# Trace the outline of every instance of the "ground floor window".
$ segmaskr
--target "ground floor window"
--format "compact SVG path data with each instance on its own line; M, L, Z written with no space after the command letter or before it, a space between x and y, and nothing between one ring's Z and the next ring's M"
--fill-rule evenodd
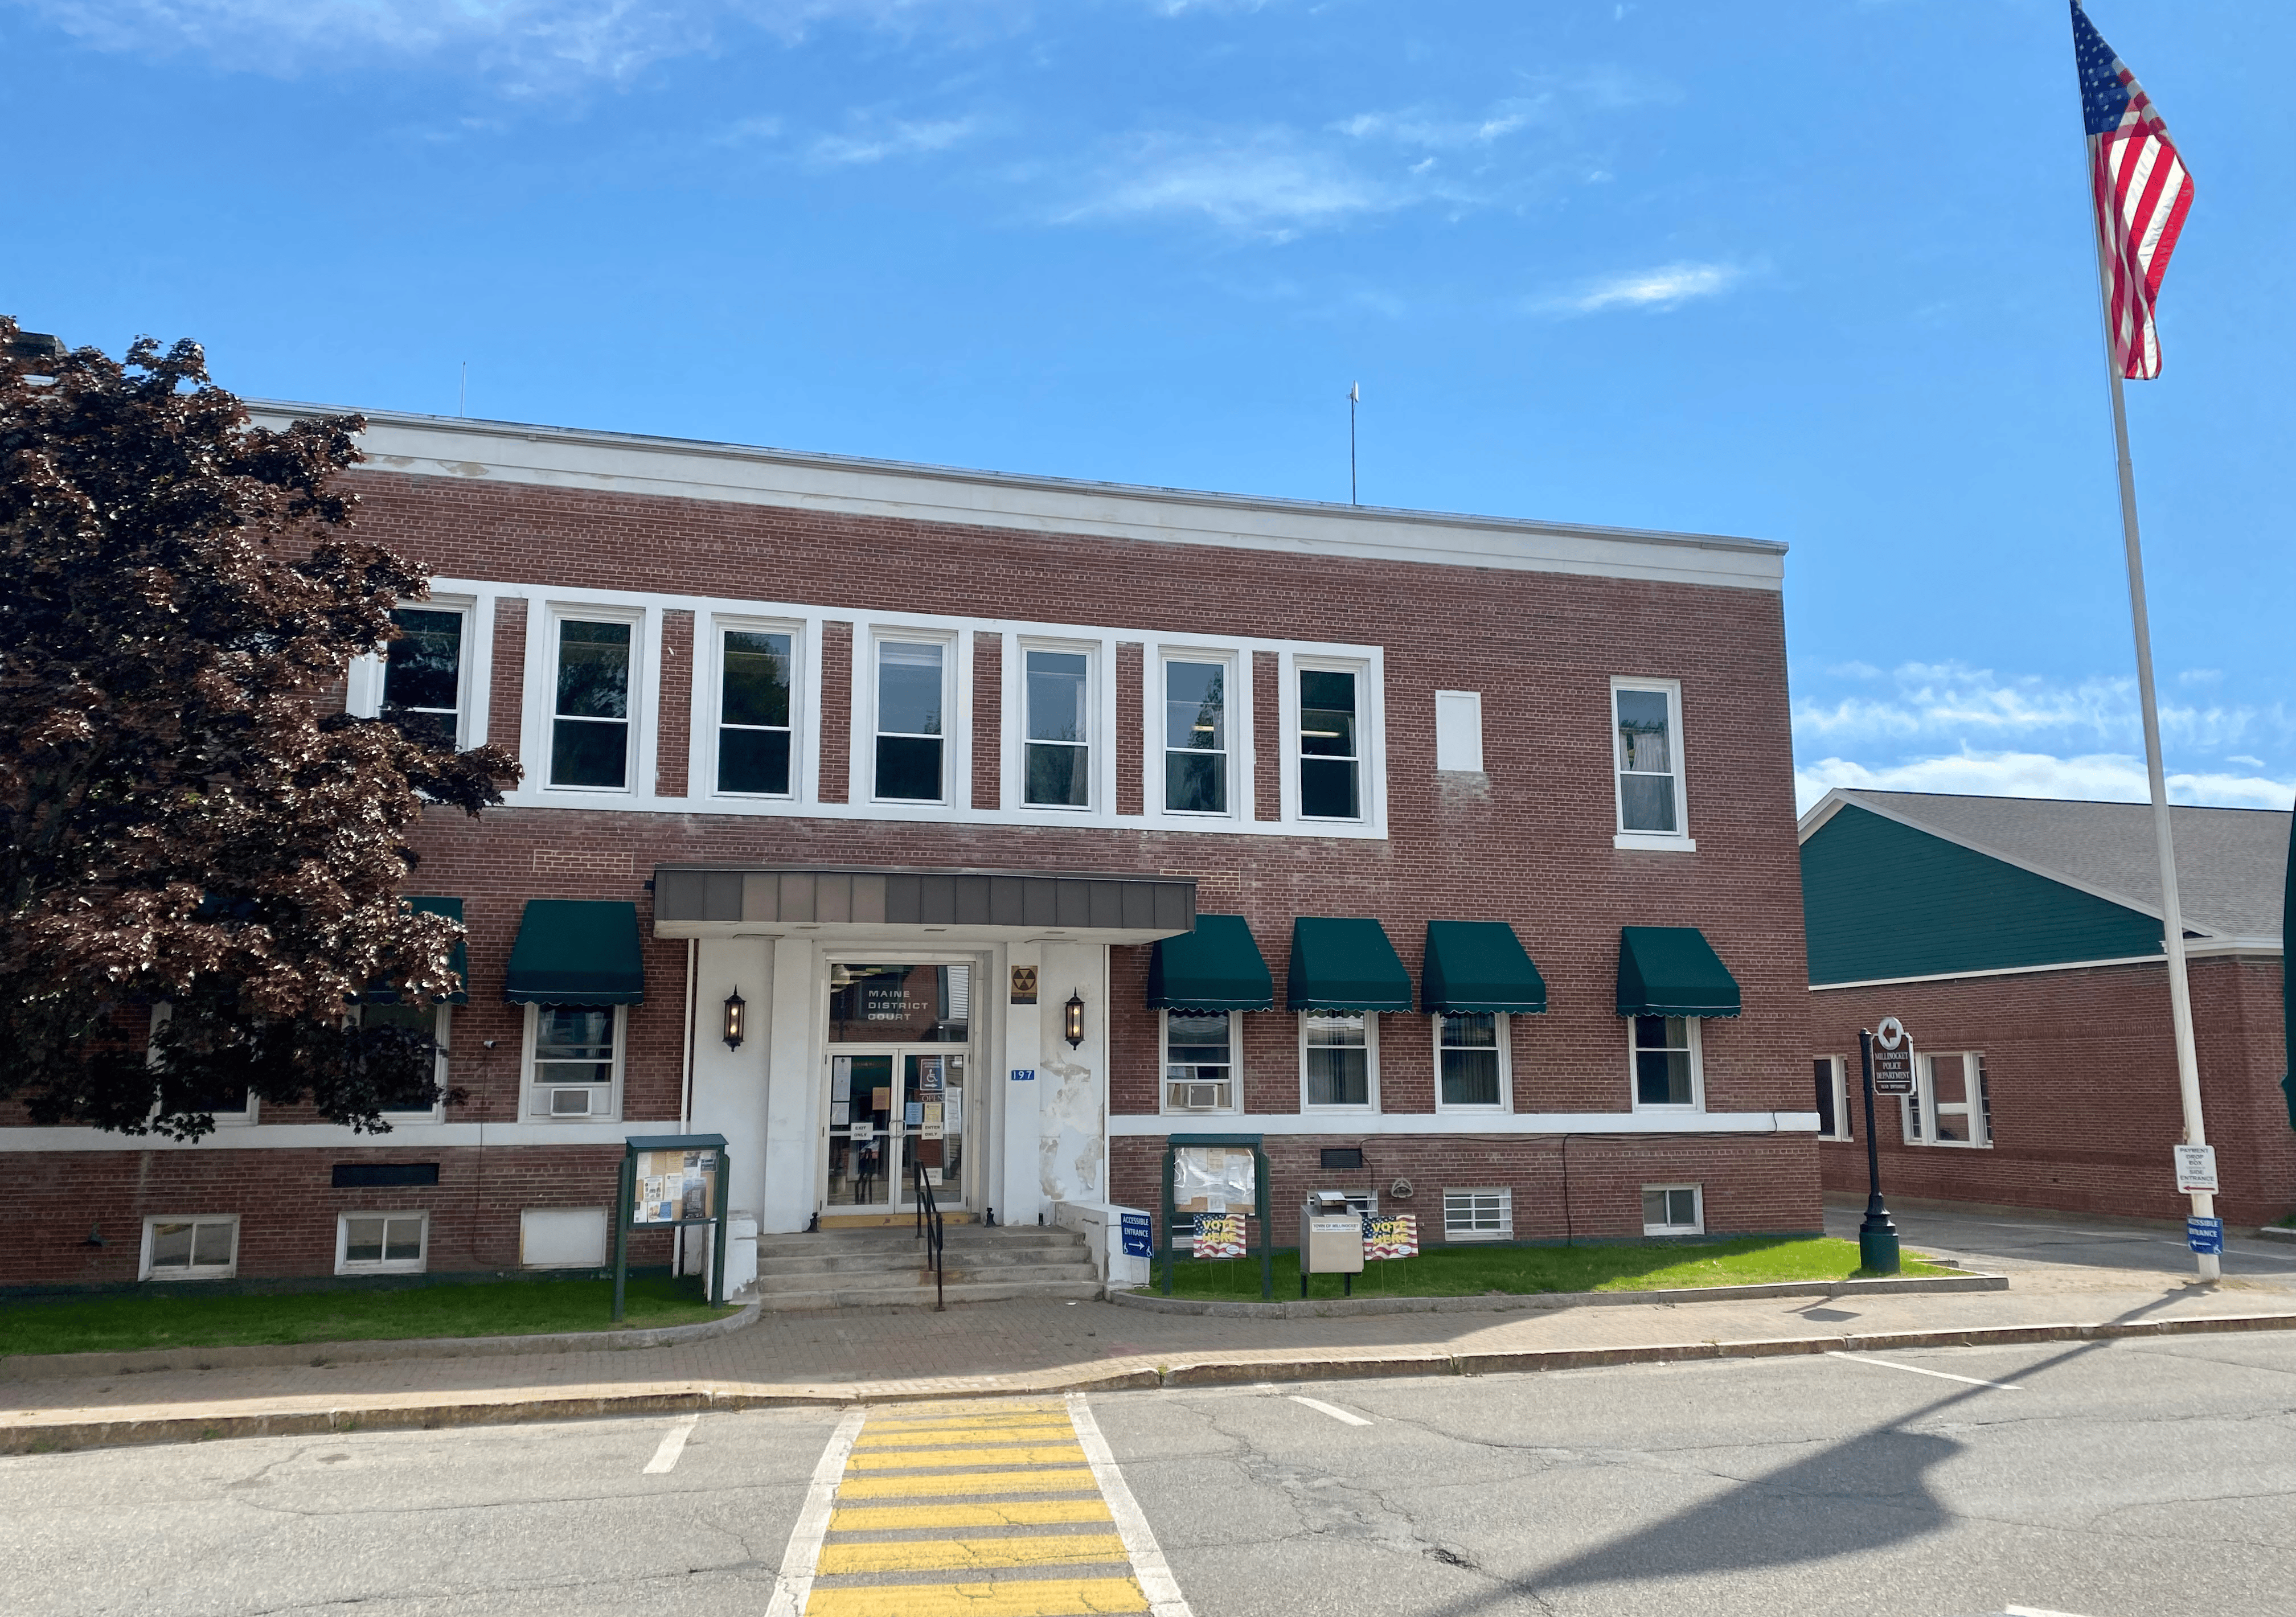
M1988 1149L1993 1143L1989 1091L1982 1053L1969 1051L1917 1055L1915 1094L1900 1099L1905 1139L1908 1144Z
M1853 1137L1852 1121L1846 1085L1846 1059L1841 1056L1821 1056L1812 1059L1814 1092L1818 1121L1817 1136L1820 1139L1846 1141Z
M1645 1235L1702 1235L1703 1229L1702 1186L1695 1185L1646 1186L1643 1188L1644 1227Z
M1502 1241L1513 1237L1510 1189L1447 1189L1444 1193L1445 1238L1449 1242Z
M1235 1109L1234 1060L1234 1014L1226 1011L1201 1012L1168 1010L1163 1014L1165 1093L1164 1104L1167 1112L1228 1112Z
M1440 1103L1445 1107L1499 1110L1504 1104L1506 1044L1506 1017L1494 1013L1444 1013L1434 1016Z
M616 1114L618 1088L622 1063L622 1019L619 1006L540 1005L530 1007L529 1023L531 1113L540 1118L611 1118Z
M1371 1108L1374 1105L1375 1038L1370 1014L1355 1012L1308 1012L1300 1014L1303 1099L1306 1108Z
M147 1218L144 1230L142 1278L154 1280L231 1278L235 1273L239 1217L235 1214Z
M1637 1109L1656 1107L1693 1109L1701 1105L1700 1033L1696 1018L1636 1015L1628 1019L1635 1104Z
M377 1272L422 1272L427 1262L427 1214L418 1212L347 1213L339 1217L336 1270L339 1274Z
M406 1108L385 1108L381 1114L389 1120L402 1122L436 1121L440 1116L441 1101L447 1086L447 1053L451 1007L442 1003L422 1006L406 1003L369 1003L359 1007L360 1024L366 1027L387 1026L400 1028L431 1041L434 1054L433 1070L434 1095L430 1104Z

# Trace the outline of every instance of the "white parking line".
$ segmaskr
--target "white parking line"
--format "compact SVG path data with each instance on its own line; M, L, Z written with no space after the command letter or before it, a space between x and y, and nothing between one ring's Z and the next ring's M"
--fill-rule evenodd
M1111 1449L1083 1393L1067 1393L1065 1401L1081 1448L1111 1514L1141 1590L1149 1602L1151 1617L1193 1617L1145 1516L1118 1467Z
M837 1490L852 1449L867 1416L865 1408L849 1410L835 1427L812 1475L806 1500L794 1523L767 1610L767 1617L800 1617L809 1599Z
M1300 1395L1290 1395L1291 1399L1348 1424L1357 1426L1368 1426L1372 1421L1319 1399Z
M1916 1366L1838 1350L1828 1350L1828 1355L1854 1362L1885 1367L1995 1390L2020 1391L2024 1389L2016 1385L1960 1375Z
M2078 1617L2078 1614L2041 1608L2033 1608L2012 1605L2004 1606L2004 1617Z
M666 1474L674 1469L699 1418L698 1413L685 1416L675 1423L663 1436L653 1456L643 1469L643 1475Z

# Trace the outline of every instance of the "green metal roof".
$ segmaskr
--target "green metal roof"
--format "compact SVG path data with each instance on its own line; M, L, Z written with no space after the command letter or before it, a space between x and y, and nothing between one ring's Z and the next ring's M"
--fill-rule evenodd
M1742 1013L1741 993L1737 983L1699 929L1693 927L1622 927L1618 980L1617 1010L1621 1016L1734 1017Z
M1287 1008L1293 1011L1406 1012L1413 1010L1410 978L1378 920L1370 918L1300 917L1294 923L1288 976Z
M1844 804L1801 844L1805 924L1810 981L1816 985L2159 956L2163 931L2158 919L1853 804Z
M541 899L528 899L506 973L505 998L512 1003L553 1005L636 1005L644 1000L643 964L636 904L628 901Z
M1421 1008L1427 1013L1544 1013L1547 1008L1546 985L1511 926L1503 922L1435 920L1429 922L1421 988Z
M459 923L463 921L463 902L458 897L405 896L402 900L415 913L440 915ZM462 982L455 992L439 997L439 1003L468 1005L469 971L466 938L456 940L452 948L451 966ZM397 1003L401 997L396 987L385 982L379 982L367 989L363 997L370 1003Z
M1190 1011L1261 1011L1274 1007L1271 973L1243 916L1198 914L1192 932L1156 941L1151 959L1147 989L1148 1006Z

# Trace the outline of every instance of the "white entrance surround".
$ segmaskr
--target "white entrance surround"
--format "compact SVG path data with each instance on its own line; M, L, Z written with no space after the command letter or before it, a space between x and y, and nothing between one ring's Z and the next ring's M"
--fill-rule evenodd
M723 1133L728 1144L728 1211L762 1216L762 1196L768 1179L765 1148L769 1134L767 1113L767 1045L771 1022L765 1014L775 990L775 941L762 937L703 940L695 945L694 1026L691 1030L693 1067L690 1131ZM748 1007L748 1033L740 1047L730 1050L724 1040L724 1002L737 988Z
M992 1047L986 1061L989 1091L1001 1103L1003 1116L998 1130L998 1194L990 1200L1002 1221L1033 1225L1044 1206L1037 1171L1039 1093L1048 1075L1043 1071L1048 1037L1058 1022L1046 1020L1053 1013L1051 990L1042 969L1046 947L1031 941L1010 944L988 989L990 997L1004 1012L1001 1051ZM1012 971L1030 966L1038 969L1037 1003L1032 1005L1011 1004ZM1024 1080L1014 1076L1021 1071L1036 1072L1036 1078Z

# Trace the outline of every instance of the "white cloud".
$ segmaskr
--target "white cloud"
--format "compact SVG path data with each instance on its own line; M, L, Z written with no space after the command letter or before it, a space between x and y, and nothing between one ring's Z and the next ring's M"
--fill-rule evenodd
M1291 131L1275 127L1242 135L1201 137L1154 135L1136 137L1103 167L1095 195L1055 216L1062 222L1177 214L1201 216L1226 227L1282 241L1308 227L1328 225L1358 215L1399 208L1413 200L1413 193L1364 175L1331 154L1304 145Z
M979 128L979 119L963 119L914 121L894 120L879 132L860 135L822 136L814 143L809 152L814 161L833 165L872 164L891 156L942 151L964 140Z
M1874 767L1833 756L1796 769L1797 810L1803 813L1835 787L2022 797L2145 801L2149 794L2143 758L2117 752L2064 757L2038 752L1966 751ZM2286 808L2296 800L2296 782L2276 781L2260 774L2179 770L2167 776L2171 801L2210 806Z
M1973 737L1993 742L2054 739L2079 747L2125 748L2140 743L2141 726L2134 677L2094 676L2069 682L2035 676L2008 677L1964 664L1908 662L1889 671L1889 693L1796 701L1792 719L1799 743L1933 740L1957 746ZM2216 750L2291 737L2290 717L2283 706L2169 700L2159 708L2164 736L2184 746ZM1826 671L1871 683L1880 671L1856 663ZM2178 677L2177 685L2205 688L2214 681Z
M1591 283L1573 293L1536 300L1530 305L1535 311L1554 314L1589 314L1623 308L1666 311L1694 300L1720 295L1743 278L1744 271L1728 264L1679 262L1648 269L1620 273Z

